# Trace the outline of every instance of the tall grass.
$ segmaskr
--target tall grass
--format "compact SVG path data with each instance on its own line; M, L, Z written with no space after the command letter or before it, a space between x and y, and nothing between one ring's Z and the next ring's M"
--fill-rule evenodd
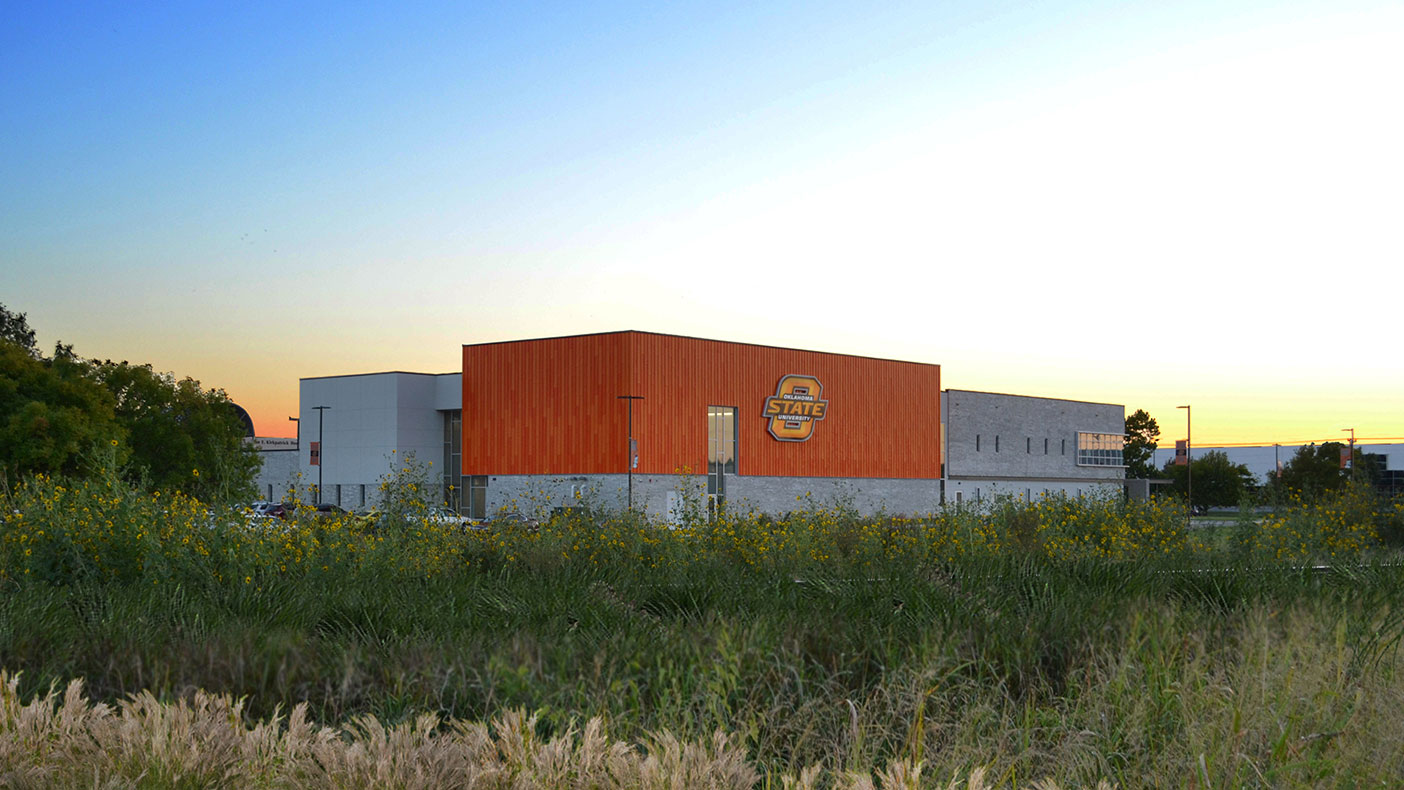
M10 682L15 699L41 697L52 684L84 677L90 696L106 705L147 697L192 706L206 692L240 699L235 716L248 731L298 704L307 721L349 733L369 715L393 730L435 715L435 734L452 731L448 721L492 721L517 710L532 711L535 737L575 742L592 718L627 744L710 743L718 731L764 782L806 776L819 785L923 768L919 786L933 786L981 769L992 786L1024 786L1044 776L1075 787L1108 778L1123 786L1371 784L1404 774L1398 672L1404 578L1380 562L1379 520L1399 511L1335 501L1301 506L1261 525L1246 523L1227 547L1206 542L1171 504L1059 499L940 511L919 519L861 519L840 509L812 507L781 519L739 514L669 529L626 514L594 513L527 531L460 532L407 516L377 526L351 520L262 524L99 480L75 483L38 479L11 493L0 533L0 666L24 673ZM1327 573L1306 569L1324 558L1334 563Z

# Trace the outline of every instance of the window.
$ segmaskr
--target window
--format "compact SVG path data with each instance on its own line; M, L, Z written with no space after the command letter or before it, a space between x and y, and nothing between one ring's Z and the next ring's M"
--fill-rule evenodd
M1044 454L1047 455L1049 454L1049 442L1048 438L1045 438L1044 443Z
M726 493L726 477L736 474L737 423L735 406L709 406L707 418L708 434L708 512L715 513L724 505Z
M444 503L455 512L463 512L463 490L461 475L462 431L461 410L444 411L444 456L443 467Z
M1026 454L1031 454L1031 437L1026 437Z
M1080 466L1095 466L1118 467L1125 466L1123 458L1124 434L1078 432L1078 447L1076 464Z
M485 519L487 515L486 498L488 479L486 475L476 475L472 476L465 476L461 478L465 484L465 492L467 508L466 514L471 518L480 519Z
M994 451L997 453L1000 451L1000 437L996 434L995 439Z
M975 448L977 452L980 451L980 441L981 437L978 433L975 438Z

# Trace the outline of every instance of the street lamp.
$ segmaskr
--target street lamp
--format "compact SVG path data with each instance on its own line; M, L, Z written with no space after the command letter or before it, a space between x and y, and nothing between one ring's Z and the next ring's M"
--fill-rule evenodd
M634 400L643 400L644 396L630 395L621 395L616 398L627 401L628 407L628 438L626 467L628 476L628 509L632 512L632 474L636 458L636 445L632 433L632 409Z
M1176 409L1186 409L1187 417L1186 458L1187 474L1187 527L1191 524L1190 519L1193 513L1192 490L1192 432L1191 405L1176 406Z
M288 420L297 423L297 438L298 446L300 449L300 419L297 417L288 416Z
M1354 481L1356 477L1354 453L1355 435L1355 428L1351 428L1341 429L1341 432L1350 432L1349 449L1349 455L1348 455L1351 472L1351 480Z
M318 419L318 481L316 503L318 505L322 504L323 473L325 456L324 449L323 420L325 410L332 408L324 405L311 407L319 412Z

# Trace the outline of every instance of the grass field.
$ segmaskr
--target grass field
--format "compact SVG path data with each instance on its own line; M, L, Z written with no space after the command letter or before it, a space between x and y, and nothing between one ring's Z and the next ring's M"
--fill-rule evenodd
M1404 689L1398 644L1404 629L1404 577L1394 565L1401 509L1358 491L1212 530L1188 529L1174 504L1055 499L938 511L919 519L869 518L803 501L784 519L735 514L669 528L622 514L587 511L536 530L465 532L434 526L405 508L377 527L350 520L249 525L239 514L211 514L193 501L134 491L108 479L73 483L39 479L9 492L0 546L0 666L9 672L0 717L1 782L93 786L93 774L166 786L208 786L222 758L244 767L236 786L375 786L370 754L388 760L379 770L481 763L479 787L510 786L512 775L542 786L642 786L686 774L685 786L781 786L786 776L819 787L860 787L885 773L892 786L940 787L980 770L989 786L1027 787L1040 778L1079 788L1104 779L1123 787L1392 786L1404 772ZM195 738L224 746L217 756L169 756L132 733L171 724L200 706L232 734ZM575 774L538 773L502 733L579 767ZM298 705L307 728L330 727L319 757L295 738L286 716ZM42 696L78 677L86 684L63 706ZM619 785L591 754L617 747ZM107 733L131 709L128 742ZM68 729L37 711L70 708Z

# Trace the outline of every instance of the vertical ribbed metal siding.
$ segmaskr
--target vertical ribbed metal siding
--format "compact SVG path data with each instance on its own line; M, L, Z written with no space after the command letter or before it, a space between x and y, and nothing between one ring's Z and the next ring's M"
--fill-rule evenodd
M617 395L644 395L635 405L634 422L640 453L639 474L669 474L686 467L700 474L706 471L706 406L736 406L739 426L738 473L748 475L926 478L939 477L939 366L935 366L655 334L628 332L464 347L464 474L521 474L623 473L626 469L626 407ZM768 434L761 409L783 375L813 375L820 380L830 410L808 442L778 442Z
M624 394L627 336L612 334L463 346L463 474L556 474L624 471L626 421L623 403L615 397Z
M684 465L698 472L706 469L706 406L736 406L739 426L738 473L748 475L939 478L939 366L641 333L634 336L632 353L635 388L647 397L634 417L641 455L640 471L667 474ZM780 378L789 374L813 375L820 380L830 411L807 442L779 442L769 435L762 412L765 399L774 393Z

